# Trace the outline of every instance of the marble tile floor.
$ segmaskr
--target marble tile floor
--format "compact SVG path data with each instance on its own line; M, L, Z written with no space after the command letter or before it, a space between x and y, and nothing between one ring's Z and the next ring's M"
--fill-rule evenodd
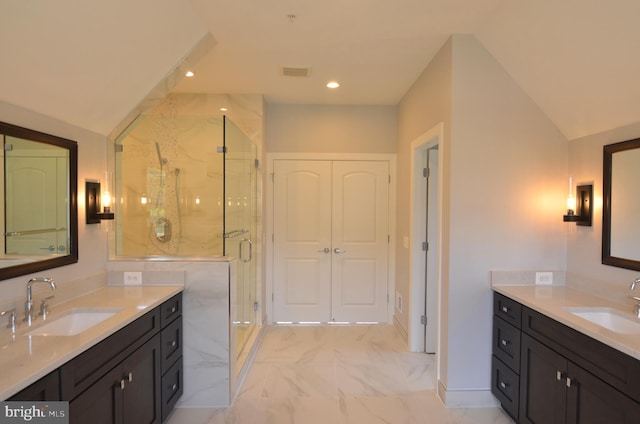
M394 327L390 325L363 325L355 326L328 325L324 326L270 326L265 329L264 337L252 365L233 405L228 408L177 408L169 418L166 424L419 424L507 424L513 422L500 408L447 409L435 395L433 373L433 355L406 352L404 343Z

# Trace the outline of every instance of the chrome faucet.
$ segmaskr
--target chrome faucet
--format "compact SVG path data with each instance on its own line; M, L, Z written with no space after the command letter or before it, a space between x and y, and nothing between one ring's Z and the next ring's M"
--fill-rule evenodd
M27 325L31 326L33 318L32 311L33 304L32 295L32 285L36 283L44 283L49 284L52 290L55 290L56 288L55 282L51 278L45 277L37 277L29 280L27 284L27 299L25 303L25 316L24 321L27 322Z
M632 299L636 301L636 304L634 308L634 315L636 315L639 319L640 317L640 297L636 296L631 296ZM630 290L632 290L632 291L636 289L636 287L640 286L640 278L636 278L631 284L630 286Z

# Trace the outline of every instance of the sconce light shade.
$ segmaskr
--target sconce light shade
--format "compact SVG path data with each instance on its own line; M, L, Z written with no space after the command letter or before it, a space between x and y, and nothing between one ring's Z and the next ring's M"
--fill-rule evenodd
M592 207L593 185L579 185L576 189L575 205L576 209L575 212L569 208L566 215L563 216L563 222L574 222L580 226L592 226Z
M101 212L101 186L99 182L95 182L85 181L85 196L86 218L86 224L93 224L100 223L101 220L114 220L114 213L110 212L110 207L105 207L105 212Z

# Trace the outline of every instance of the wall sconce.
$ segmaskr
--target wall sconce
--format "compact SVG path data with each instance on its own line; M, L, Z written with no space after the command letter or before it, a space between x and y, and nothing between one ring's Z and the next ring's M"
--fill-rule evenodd
M574 198L571 192L572 188L572 181L570 177L570 191L567 200L567 214L563 216L563 222L574 222L580 226L592 226L592 207L593 185L578 185L576 188L576 195Z
M101 220L114 220L114 213L111 212L111 197L109 191L101 192L101 186L99 182L85 181L86 223L91 224L100 223ZM101 212L101 204L104 205Z

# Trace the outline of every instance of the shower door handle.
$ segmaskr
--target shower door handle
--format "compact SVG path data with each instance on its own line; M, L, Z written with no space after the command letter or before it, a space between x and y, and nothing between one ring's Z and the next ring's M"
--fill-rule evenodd
M252 240L248 239L242 239L239 244L239 258L241 261L246 263L251 261L252 259L252 253L253 245ZM249 245L249 255L248 259L243 258L243 243L245 243L246 241Z

